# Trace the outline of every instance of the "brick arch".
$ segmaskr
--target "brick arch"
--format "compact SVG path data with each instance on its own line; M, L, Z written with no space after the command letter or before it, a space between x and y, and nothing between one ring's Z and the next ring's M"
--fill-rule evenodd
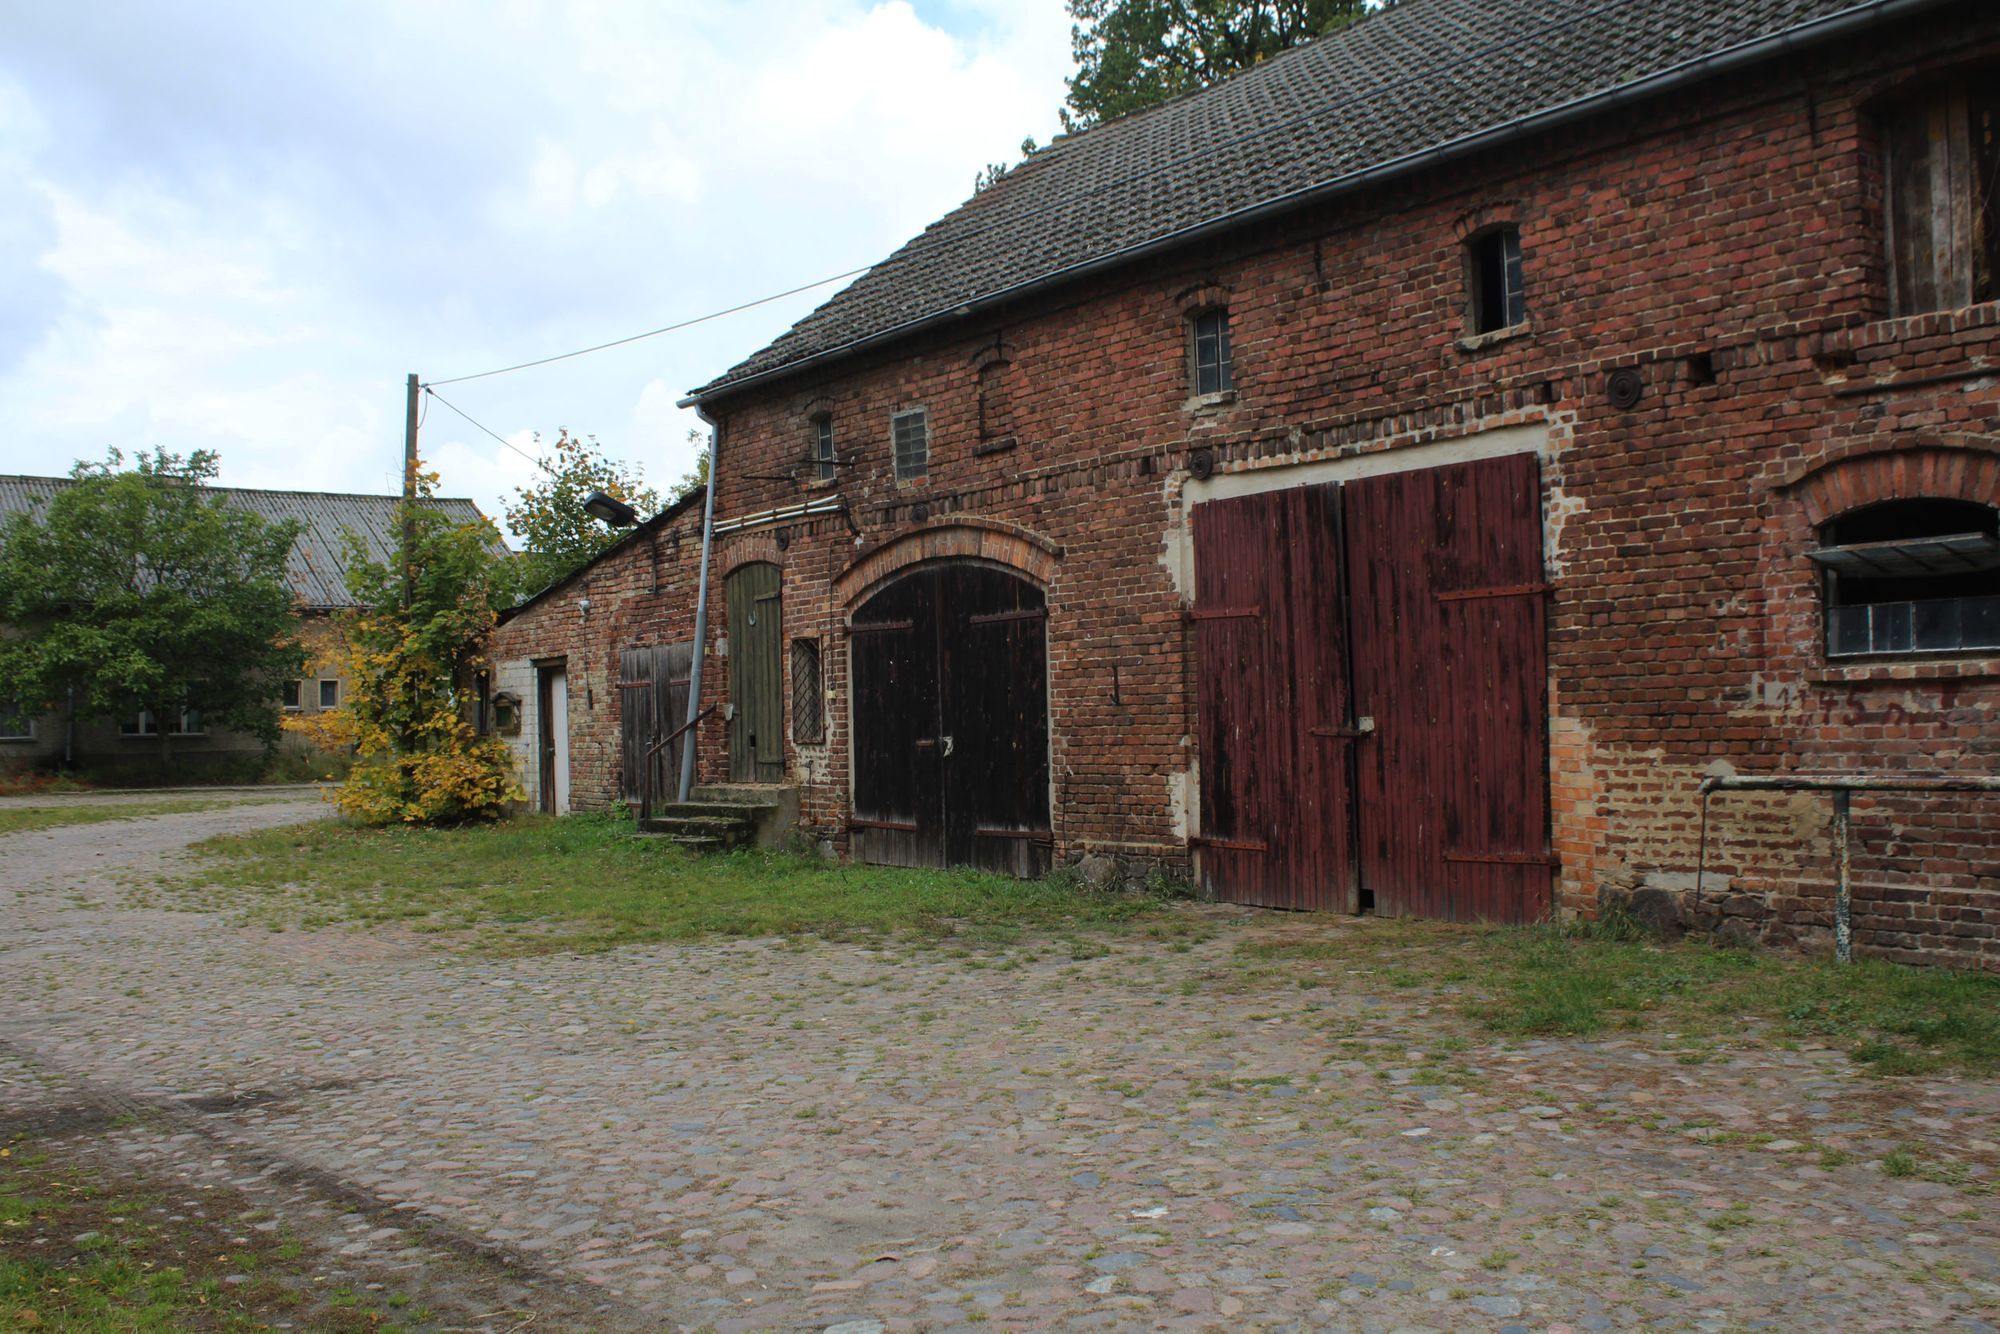
M1959 445L1927 443L1854 450L1828 460L1781 485L1798 497L1813 528L1841 515L1882 501L1923 498L1964 500L2000 507L2000 454Z
M833 590L842 604L851 609L906 568L924 562L948 559L977 559L1008 568L1046 590L1057 574L1063 552L1061 546L1028 529L1012 523L979 517L960 515L900 534L863 553L833 580Z

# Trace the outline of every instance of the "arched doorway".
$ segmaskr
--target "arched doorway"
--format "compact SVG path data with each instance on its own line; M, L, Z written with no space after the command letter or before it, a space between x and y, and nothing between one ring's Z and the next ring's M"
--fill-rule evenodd
M725 582L728 618L731 713L728 726L730 774L732 782L781 783L785 775L783 708L781 570L769 562L739 566Z
M911 866L971 865L1026 877L1047 871L1051 850L1045 594L1031 583L1002 569L969 561L918 566L878 591L857 610L849 627L853 722L852 762L856 856L868 863Z

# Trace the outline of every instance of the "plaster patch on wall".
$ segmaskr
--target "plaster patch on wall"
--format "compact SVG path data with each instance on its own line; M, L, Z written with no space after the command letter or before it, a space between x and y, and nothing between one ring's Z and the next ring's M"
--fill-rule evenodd
M1168 775L1170 828L1175 839L1184 843L1191 835L1198 810L1198 773L1191 758L1189 769Z
M493 669L493 691L512 694L521 701L521 725L519 734L503 738L513 758L518 781L530 808L539 804L540 765L536 763L536 740L540 734L539 701L535 669L531 659L519 658L499 662Z

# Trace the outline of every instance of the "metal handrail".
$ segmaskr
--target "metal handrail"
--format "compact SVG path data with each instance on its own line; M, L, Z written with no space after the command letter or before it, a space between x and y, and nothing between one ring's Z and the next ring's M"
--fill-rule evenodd
M654 758L660 751L680 738L691 729L718 712L719 705L712 705L703 709L659 741L642 751L640 781L640 806L638 818L642 821L651 817L652 797L652 767Z
M1955 791L2000 793L2000 776L1928 775L1831 775L1793 774L1785 775L1723 775L1704 778L1700 784L1700 840L1694 890L1696 905L1700 905L1705 875L1709 798L1717 790L1826 791L1833 793L1834 833L1838 848L1835 912L1836 957L1840 963L1852 962L1852 948L1849 825L1851 795L1857 791Z

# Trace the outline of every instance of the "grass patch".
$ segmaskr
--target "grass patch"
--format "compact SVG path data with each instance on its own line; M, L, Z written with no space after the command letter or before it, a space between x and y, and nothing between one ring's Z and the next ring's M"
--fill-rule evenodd
M1675 1031L1687 1064L1715 1058L1709 1048L1757 1028L1783 1039L1817 1038L1842 1047L1874 1074L1901 1075L1956 1070L1985 1075L2000 1070L2000 976L1863 960L1849 965L1786 954L1721 949L1700 939L1664 944L1645 939L1622 924L1572 923L1519 928L1478 927L1399 921L1315 939L1245 944L1241 952L1258 968L1274 961L1342 967L1377 977L1388 988L1407 988L1411 974L1423 974L1434 987L1450 982L1462 991L1464 1012L1501 1034L1592 1036L1614 1031L1657 1028Z
M7 1328L91 1331L269 1329L275 1321L317 1330L354 1331L389 1329L388 1312L365 1303L332 1310L311 1269L279 1259L269 1234L238 1232L218 1218L202 1217L152 1183L107 1182L95 1168L77 1162L57 1163L16 1149L0 1156L0 1324Z
M23 806L0 808L0 835L71 825L90 824L214 810L246 804L261 804L283 798L267 798L262 802L215 798L188 798L184 799L87 805Z
M1141 893L1092 892L1063 875L1030 882L965 870L910 870L834 864L815 857L752 851L700 858L662 840L636 839L629 821L614 816L578 815L559 819L531 816L460 829L366 829L323 823L218 837L197 845L207 865L183 891L250 891L250 916L271 925L404 922L425 930L475 932L484 947L517 951L597 949L635 942L776 935L962 937L969 943L1005 947L1031 933L1061 935L1073 959L1097 958L1103 946L1072 935L1144 924L1150 934L1201 929L1164 911L1170 899L1164 889Z

